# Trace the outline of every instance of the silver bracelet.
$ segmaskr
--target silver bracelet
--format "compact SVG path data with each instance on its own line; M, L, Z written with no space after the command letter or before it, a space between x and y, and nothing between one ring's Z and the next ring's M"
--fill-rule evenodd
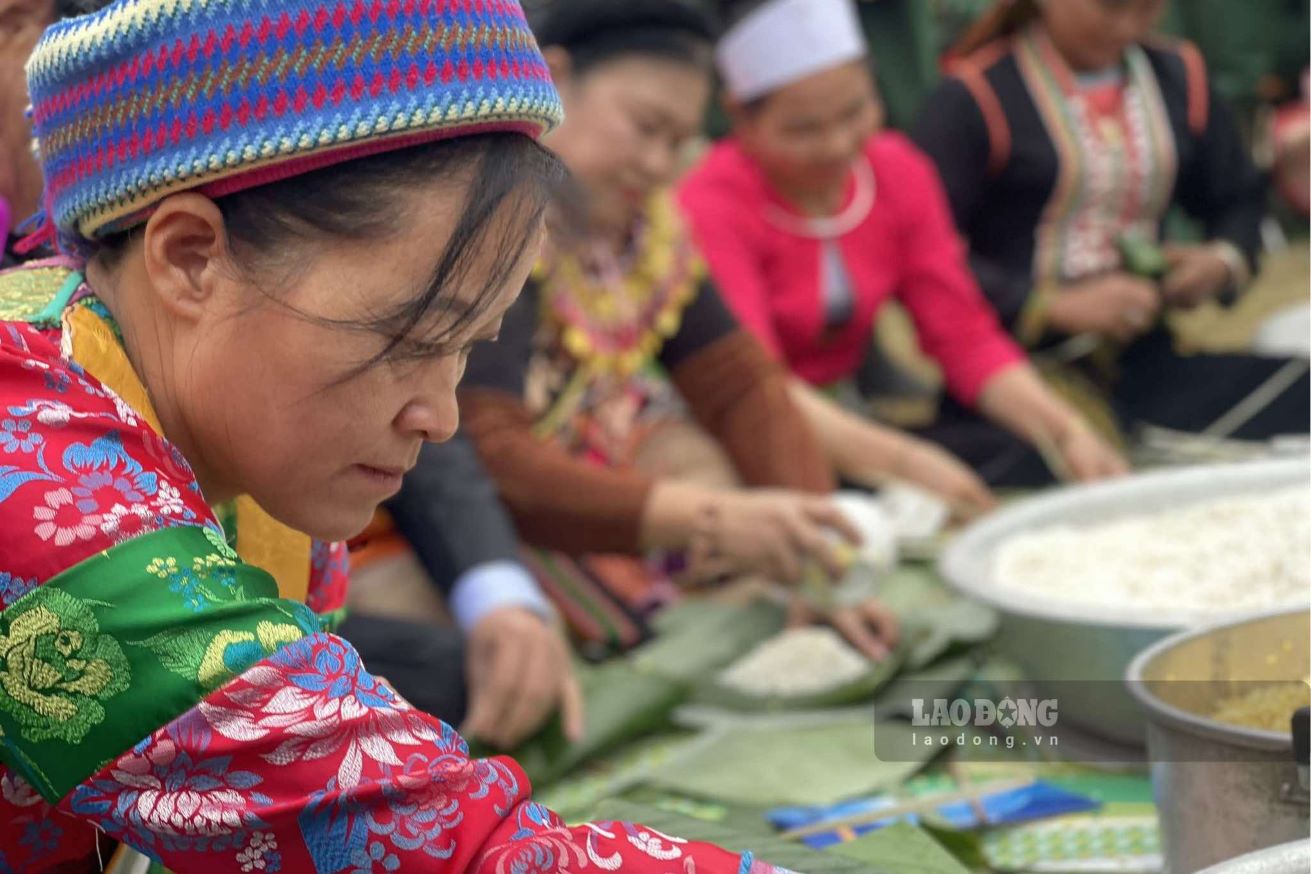
M1208 244L1208 248L1213 254L1224 262L1229 272L1231 285L1235 291L1241 291L1251 279L1251 272L1247 258L1235 244L1227 240L1215 240Z

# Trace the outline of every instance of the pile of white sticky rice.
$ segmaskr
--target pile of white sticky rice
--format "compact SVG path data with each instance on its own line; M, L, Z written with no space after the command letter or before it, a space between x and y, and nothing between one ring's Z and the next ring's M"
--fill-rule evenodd
M1199 617L1304 604L1311 600L1311 489L1297 487L1268 493L1195 502L1165 511L1132 515L1098 524L1081 526L1058 525L1011 538L998 550L995 572L1000 588L1041 598L1104 608L1192 614Z
M745 695L786 697L824 692L842 686L863 676L870 668L870 663L832 628L816 626L790 629L762 643L723 672L719 679L723 685Z

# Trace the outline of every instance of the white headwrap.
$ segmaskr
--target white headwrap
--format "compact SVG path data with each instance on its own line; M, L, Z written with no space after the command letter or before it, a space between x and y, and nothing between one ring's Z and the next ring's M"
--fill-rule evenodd
M818 72L824 71L865 56L867 48L853 0L770 0L729 30L716 49L716 62L730 95L740 101L750 101Z

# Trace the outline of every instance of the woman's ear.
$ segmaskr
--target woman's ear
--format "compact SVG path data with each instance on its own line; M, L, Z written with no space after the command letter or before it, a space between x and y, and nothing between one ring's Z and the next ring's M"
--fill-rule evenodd
M221 211L213 201L202 195L188 192L171 196L162 201L146 223L143 238L142 255L146 274L154 291L167 310L186 319L197 318L214 293L222 273L223 262L229 259L225 224Z
M546 62L554 84L558 90L563 90L571 84L573 79L573 60L568 50L560 46L551 46L543 49L542 53Z

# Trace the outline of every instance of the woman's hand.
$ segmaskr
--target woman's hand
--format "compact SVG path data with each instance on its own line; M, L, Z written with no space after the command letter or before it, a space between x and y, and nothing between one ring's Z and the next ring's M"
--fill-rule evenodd
M467 737L474 737L502 750L511 750L533 735L557 709L561 713L564 735L572 742L584 736L584 699L572 667L567 644L558 629L538 615L523 608L507 607L489 613L470 630L467 649L468 714L460 732Z
M1129 472L1129 466L1126 460L1113 448L1087 426L1080 423L1069 427L1053 441L1067 474L1077 481L1085 482L1120 476Z
M839 508L827 498L782 490L761 489L726 491L713 501L707 534L711 559L729 572L762 574L776 581L792 584L800 582L807 565L816 561L834 578L847 570L835 547L834 532L853 544L859 544L860 536Z
M876 599L869 599L854 605L838 607L826 613L817 610L803 599L794 597L789 606L788 626L795 627L825 623L836 629L854 647L869 659L879 661L887 656L900 639L900 632L898 620L891 610Z
M996 507L997 501L987 485L963 462L940 447L925 441L909 439L898 457L892 472L894 476L931 492L949 504L956 520L969 520Z
M1234 280L1229 263L1220 255L1215 247L1210 245L1166 245L1162 251L1170 268L1162 283L1162 291L1166 301L1170 306L1185 309L1191 309L1221 294Z
M1127 343L1149 331L1162 307L1162 297L1156 286L1148 280L1125 273L1116 272L1077 282L1060 290L1051 301L1047 314L1048 323L1058 331L1071 335L1091 333Z

